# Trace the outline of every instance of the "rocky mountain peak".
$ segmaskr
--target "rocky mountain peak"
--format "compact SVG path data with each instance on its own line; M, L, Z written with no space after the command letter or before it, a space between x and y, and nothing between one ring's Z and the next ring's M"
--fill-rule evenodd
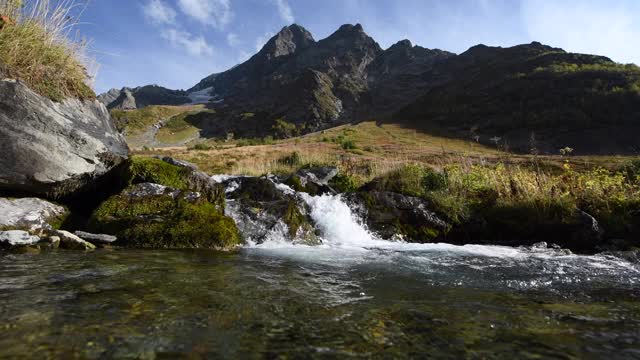
M407 39L403 39L405 40L401 40L391 46L388 50L408 49L413 48L413 45L411 41Z
M350 24L344 24L337 30L326 39L348 38L353 37L358 37L362 38L363 37L370 38L364 31L362 25L358 24L354 25Z
M271 59L292 54L296 52L307 48L311 45L315 43L315 41L311 33L302 26L295 24L281 28L280 32L273 37L268 41L260 52L266 59Z

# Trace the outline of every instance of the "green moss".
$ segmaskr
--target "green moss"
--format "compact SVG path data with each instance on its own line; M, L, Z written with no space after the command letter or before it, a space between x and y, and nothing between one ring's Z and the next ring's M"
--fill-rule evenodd
M301 212L294 200L290 200L288 204L283 217L283 221L288 227L289 231L289 235L294 238L302 226L307 223L305 216Z
M227 249L240 243L240 237L234 221L223 215L218 206L203 199L192 202L188 201L183 198L174 199L169 196L163 195L135 198L122 194L113 197L104 202L92 215L89 226L92 231L110 234L117 236L119 244L129 247L144 248L222 248Z
M423 226L415 224L411 224L404 222L399 219L395 219L392 223L393 229L394 227L396 233L405 237L409 239L418 239L422 242L428 242L438 238L441 234L439 230L427 226Z
M297 192L306 192L305 188L302 184L300 177L296 175L292 175L286 182L286 185L290 186L291 188Z
M329 185L335 190L340 193L351 192L356 191L358 187L358 183L356 179L351 176L343 174L337 174L334 178L329 181Z
M124 171L123 178L124 182L128 185L146 182L155 183L183 190L188 189L188 184L186 180L189 175L192 171L189 169L172 165L165 162L159 159L143 157L131 157Z

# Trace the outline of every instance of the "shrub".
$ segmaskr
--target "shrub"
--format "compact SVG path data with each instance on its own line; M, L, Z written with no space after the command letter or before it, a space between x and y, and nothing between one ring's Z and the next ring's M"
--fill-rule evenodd
M61 0L54 5L48 0L29 0L25 2L13 0L0 1L0 14L12 19L15 23L4 22L0 30L0 65L8 77L20 79L36 92L55 101L60 101L69 97L88 99L95 99L95 93L87 84L90 78L85 65L84 51L87 45L86 41L75 41L68 36L73 23L72 11L76 6L72 0Z
M300 154L296 151L288 155L286 155L278 159L278 163L282 165L289 166L299 166L302 162L302 158Z
M337 174L334 178L330 180L329 184L332 188L340 193L348 192L352 192L356 191L358 187L358 183L356 179L352 176L347 175L343 174Z
M429 168L418 165L410 164L380 176L364 187L370 190L381 191L387 191L399 193L411 196L423 197L428 193L432 191L442 190L447 187L447 182L445 176L440 174Z
M341 147L345 150L354 150L358 148L355 142L356 141L354 141L350 139L344 139L341 143Z
M296 124L290 123L282 119L275 120L275 124L272 128L276 137L283 138L288 138L300 135L301 130Z

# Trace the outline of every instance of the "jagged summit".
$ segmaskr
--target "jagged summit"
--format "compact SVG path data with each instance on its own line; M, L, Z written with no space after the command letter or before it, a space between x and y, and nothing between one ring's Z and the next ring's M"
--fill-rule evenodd
M412 48L414 46L410 40L406 39L405 39L397 42L388 48L387 50L401 49Z
M266 58L270 59L288 55L305 49L316 42L315 41L311 33L301 26L296 24L293 24L289 26L283 27L280 32L271 38L260 51L258 54Z

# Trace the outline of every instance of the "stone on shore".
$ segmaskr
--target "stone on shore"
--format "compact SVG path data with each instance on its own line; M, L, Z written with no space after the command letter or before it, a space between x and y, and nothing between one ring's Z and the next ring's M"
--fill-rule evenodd
M77 236L94 244L112 244L117 241L117 237L115 236L104 234L94 234L82 231L76 231L73 233Z
M11 249L35 245L41 240L38 236L30 235L28 232L20 230L11 230L9 231L4 231L0 232L0 248L6 248Z
M77 236L67 231L60 230L55 232L56 236L60 237L60 248L70 250L92 250L96 249L96 246L89 242L84 240Z
M9 229L19 229L31 231L47 230L51 230L61 222L66 214L65 208L41 199L35 198L22 198L16 199L0 198L0 228Z

